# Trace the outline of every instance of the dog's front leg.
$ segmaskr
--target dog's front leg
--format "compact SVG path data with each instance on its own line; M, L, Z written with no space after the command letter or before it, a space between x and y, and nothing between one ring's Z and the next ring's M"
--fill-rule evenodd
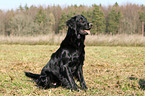
M85 90L88 89L85 82L83 75L82 65L80 65L77 72L78 78L79 82L80 80L80 85L84 91Z
M72 88L70 89L73 90L78 90L77 83L76 85L74 78L73 80L73 76L70 69L70 68L64 65L64 66L66 73L67 78Z

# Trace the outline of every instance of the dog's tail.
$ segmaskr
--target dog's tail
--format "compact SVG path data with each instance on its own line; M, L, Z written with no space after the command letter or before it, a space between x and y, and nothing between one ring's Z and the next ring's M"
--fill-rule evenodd
M26 76L31 78L34 79L39 79L40 75L41 74L35 74L28 72L24 72Z

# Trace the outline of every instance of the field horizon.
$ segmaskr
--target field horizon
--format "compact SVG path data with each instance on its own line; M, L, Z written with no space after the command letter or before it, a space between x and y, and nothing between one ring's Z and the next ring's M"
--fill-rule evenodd
M123 34L119 34L117 35L90 35L86 36L85 44L88 46L140 46L145 47L145 37L141 35L131 35ZM65 37L65 35L59 34L49 34L47 35L31 36L0 36L0 44L12 44L29 45L60 45L60 44Z

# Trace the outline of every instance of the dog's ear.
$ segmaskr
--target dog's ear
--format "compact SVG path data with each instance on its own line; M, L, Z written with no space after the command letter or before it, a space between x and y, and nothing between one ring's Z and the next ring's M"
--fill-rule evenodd
M66 22L66 25L72 29L76 30L76 17L77 16L73 17L69 20Z

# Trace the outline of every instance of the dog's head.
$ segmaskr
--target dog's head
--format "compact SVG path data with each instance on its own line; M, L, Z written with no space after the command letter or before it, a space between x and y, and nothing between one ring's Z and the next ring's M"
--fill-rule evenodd
M67 26L72 29L75 30L76 34L86 35L90 34L90 30L92 27L92 23L89 23L86 18L82 15L78 15L71 18L71 19L66 22Z

